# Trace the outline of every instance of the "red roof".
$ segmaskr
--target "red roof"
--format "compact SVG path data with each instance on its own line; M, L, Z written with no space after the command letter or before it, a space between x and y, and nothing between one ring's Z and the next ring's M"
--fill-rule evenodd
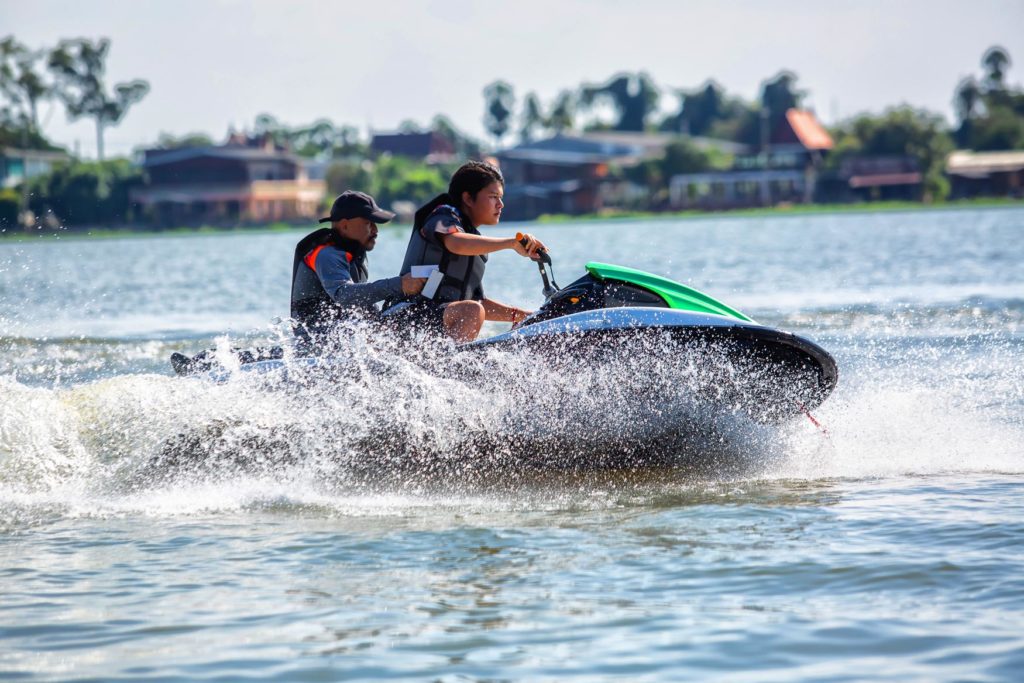
M834 143L827 131L820 124L812 112L793 108L786 111L786 119L800 143L808 150L827 150L832 149Z

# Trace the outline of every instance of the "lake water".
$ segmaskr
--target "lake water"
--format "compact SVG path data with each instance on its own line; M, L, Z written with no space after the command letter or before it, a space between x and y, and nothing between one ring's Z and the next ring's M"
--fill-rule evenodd
M221 384L172 377L169 353L279 340L284 334L292 247L303 232L0 241L0 680L650 680L1022 680L1024 667L1024 208L778 217L594 222L526 226L549 244L563 286L580 275L587 260L617 263L665 275L704 290L762 322L810 337L833 353L841 370L838 389L815 413L828 435L803 418L780 426L720 425L704 466L597 472L571 468L526 476L514 468L517 432L600 434L616 392L631 375L559 374L515 366L502 381L469 386L423 372L382 348L367 348L360 368L388 368L357 381L276 388L244 378ZM201 467L166 478L141 476L171 439L199 425L219 425L221 442L268 459L258 468ZM488 295L530 309L542 302L536 268L503 252L488 265ZM508 435L508 442L460 466L492 470L429 476L468 433ZM404 251L406 228L385 229L371 258L371 276L393 275ZM403 475L374 481L372 463L411 445L428 454ZM622 433L639 442L645 433L626 424ZM666 404L651 418L672 419ZM524 228L505 224L491 235Z

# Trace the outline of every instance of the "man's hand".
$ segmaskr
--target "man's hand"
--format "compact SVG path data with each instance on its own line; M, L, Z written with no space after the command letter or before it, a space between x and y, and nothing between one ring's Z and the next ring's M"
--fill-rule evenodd
M513 245L516 252L521 255L536 260L538 252L547 250L546 246L538 239L529 234L523 234L521 239L515 239Z
M408 295L415 295L421 292L426 282L426 278L418 278L412 277L411 272L401 276L401 283L403 294Z

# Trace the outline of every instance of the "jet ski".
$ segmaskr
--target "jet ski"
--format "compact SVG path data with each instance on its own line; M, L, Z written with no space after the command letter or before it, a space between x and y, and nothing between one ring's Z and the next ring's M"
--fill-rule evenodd
M542 251L538 265L544 288L545 303L511 331L457 346L460 353L486 353L506 349L534 354L537 365L572 367L581 363L598 363L615 359L625 353L657 359L660 368L675 363L701 378L693 390L734 411L741 411L762 423L778 423L817 408L835 388L839 377L836 362L824 348L805 338L758 323L746 315L701 291L663 277L623 266L594 262L587 263L584 275L564 288L556 285L549 253ZM233 373L291 373L322 372L347 366L343 354L297 355L279 347L238 351L233 372L217 363L212 353L192 358L176 353L171 361L178 375L201 374L218 381L228 380Z

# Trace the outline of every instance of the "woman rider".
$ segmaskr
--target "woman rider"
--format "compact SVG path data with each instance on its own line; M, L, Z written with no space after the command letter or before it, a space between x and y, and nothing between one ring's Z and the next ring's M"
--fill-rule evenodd
M478 226L498 224L503 206L504 180L499 170L489 163L470 161L459 168L452 177L447 194L440 195L416 212L412 233L400 274L409 274L414 266L437 266L443 276L432 298L427 298L429 287L420 295L398 304L387 314L409 315L460 342L470 341L476 338L485 320L519 323L531 313L484 297L482 281L488 255L501 250L512 250L525 257L535 258L546 246L529 234L520 240L515 237L487 237L479 233Z

